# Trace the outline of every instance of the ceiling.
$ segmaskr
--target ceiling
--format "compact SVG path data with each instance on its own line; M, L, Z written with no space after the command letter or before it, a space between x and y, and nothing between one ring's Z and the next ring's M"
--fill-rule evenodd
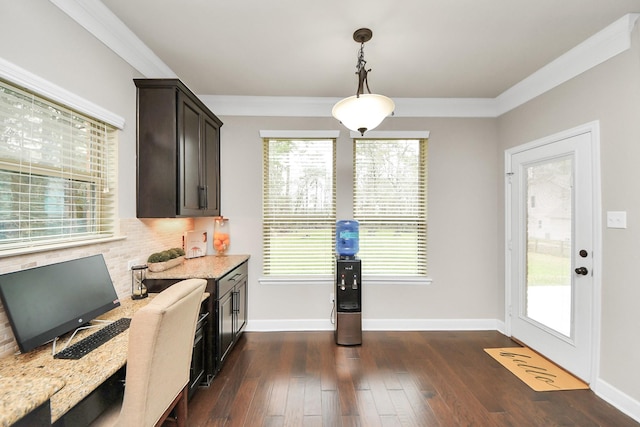
M342 97L355 94L357 83L355 68L359 45L351 37L356 28L367 27L373 31L373 38L364 47L371 91L392 97L415 98L493 98L629 12L640 12L640 0L305 0L102 0L139 38L195 92L201 95L300 96L307 97Z

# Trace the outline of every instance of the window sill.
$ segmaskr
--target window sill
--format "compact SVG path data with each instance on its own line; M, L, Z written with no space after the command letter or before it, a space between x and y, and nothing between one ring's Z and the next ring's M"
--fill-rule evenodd
M0 250L0 258L31 254L36 253L70 248L116 241L126 239L126 236L113 236L115 237L78 241L71 241L34 246Z
M313 285L329 285L333 283L333 275L318 275L316 276L263 276L258 278L259 284L270 285L294 285L298 284Z
M367 284L382 285L429 285L432 283L432 279L428 277L416 276L368 276L364 275L363 278L363 283Z
M269 277L259 277L258 281L262 285L331 285L335 284L333 276L325 275L319 276L291 276ZM433 281L430 277L408 276L363 276L362 281L364 285L430 285Z

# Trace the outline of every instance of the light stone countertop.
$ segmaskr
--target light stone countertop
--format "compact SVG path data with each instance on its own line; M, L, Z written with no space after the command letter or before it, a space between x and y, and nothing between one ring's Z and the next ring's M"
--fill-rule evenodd
M14 355L0 359L0 426L10 425L32 410L39 406L50 398L52 421L53 423L126 364L128 336L128 329L79 360L54 359L52 353L52 344L47 344L27 353ZM132 317L134 312L148 303L154 297L151 293L149 298L134 301L127 297L121 301L121 306L100 317L105 320L115 320L121 317ZM74 343L88 334L94 333L96 329L80 331L74 339ZM65 344L67 336L57 342L58 349L62 349Z
M56 421L126 364L128 336L127 330L78 360L53 359L52 345L48 344L25 354L18 354L0 359L0 427L9 426L31 411L50 399L52 422ZM219 279L236 267L249 259L249 255L227 255L223 256L210 256L188 259L181 265L161 272L147 272L147 279L187 279L192 278ZM115 320L122 317L132 317L134 312L148 303L154 294L150 294L149 298L138 300L132 300L128 297L121 300L121 306L100 317L105 320ZM95 329L80 331L74 339L74 343L92 333ZM67 335L56 343L60 350L65 344Z
M21 376L14 376L6 377L2 376L0 379L0 426L6 427L11 425L50 399L50 397L64 386L65 382L59 378L43 377L26 378Z
M192 278L215 279L219 279L236 267L249 259L250 255L230 255L218 256L213 255L196 258L186 259L183 264L161 272L147 272L146 279L188 279Z

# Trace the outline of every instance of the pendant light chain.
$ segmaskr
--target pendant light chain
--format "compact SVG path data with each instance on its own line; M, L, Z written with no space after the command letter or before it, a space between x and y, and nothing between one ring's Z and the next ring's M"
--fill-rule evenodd
M367 92L371 94L368 84L368 73L371 69L367 70L365 67L366 65L366 61L364 58L364 40L360 46L356 68L356 73L358 76L358 82L359 80L356 96L358 97L364 93L364 86L366 85Z

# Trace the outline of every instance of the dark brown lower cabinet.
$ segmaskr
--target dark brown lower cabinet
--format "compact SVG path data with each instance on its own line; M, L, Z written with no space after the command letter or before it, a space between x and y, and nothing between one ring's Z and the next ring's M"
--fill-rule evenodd
M229 352L233 347L243 332L247 322L247 299L248 261L245 261L223 276L216 279L207 279L206 291L211 295L203 304L194 342L194 352L192 357L191 378L189 391L191 396L198 386L208 386L222 366ZM158 293L184 278L173 279L145 279L149 292Z
M218 300L216 304L218 310L217 321L218 348L216 357L217 367L216 372L220 369L229 352L237 341L245 327L247 319L247 263L245 262L236 268L219 280L218 293Z
M190 370L189 389L188 395L190 399L195 392L198 386L204 382L206 377L206 354L207 348L205 344L205 337L208 323L209 323L210 312L208 310L208 300L203 302L203 308L200 314L196 326Z

